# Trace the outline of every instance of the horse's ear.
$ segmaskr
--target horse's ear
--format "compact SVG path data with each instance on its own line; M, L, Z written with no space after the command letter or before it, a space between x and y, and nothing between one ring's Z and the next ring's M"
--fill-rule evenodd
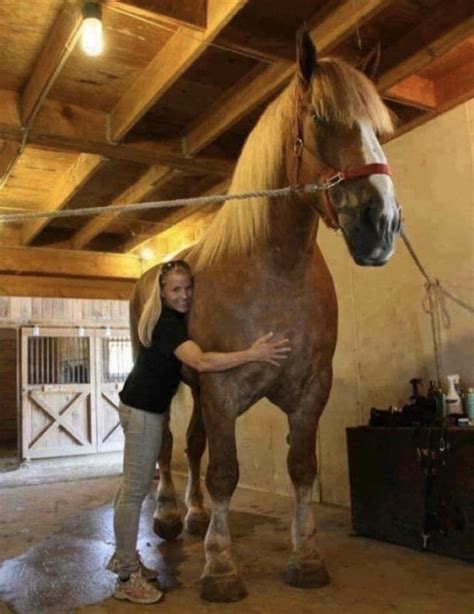
M375 83L377 83L377 74L380 63L381 55L381 46L380 41L370 52L360 59L356 66L356 67Z
M297 57L298 75L300 80L304 86L308 86L311 80L312 75L317 66L317 54L316 49L310 36L307 24L305 23L297 30Z

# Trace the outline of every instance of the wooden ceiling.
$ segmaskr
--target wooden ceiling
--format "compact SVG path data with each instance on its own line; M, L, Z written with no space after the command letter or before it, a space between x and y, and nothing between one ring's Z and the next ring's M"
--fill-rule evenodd
M102 0L105 52L97 58L85 56L78 43L83 8L80 0L1 0L0 11L0 213L68 209L210 194L224 191L243 142L266 104L287 84L294 70L296 29L306 19L321 55L338 55L359 67L368 54L379 48L379 63L374 76L378 89L399 119L397 135L470 98L474 92L474 43L471 0L179 0ZM0 225L0 294L126 296L130 281L139 275L143 267L138 256L145 245L153 244L156 258L175 244L169 239L179 232L189 243L211 219L216 207L193 208L118 215L45 219Z

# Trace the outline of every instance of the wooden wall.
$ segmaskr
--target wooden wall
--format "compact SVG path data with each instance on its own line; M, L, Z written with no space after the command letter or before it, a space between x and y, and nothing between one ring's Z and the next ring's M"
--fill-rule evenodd
M0 326L14 328L24 325L46 324L50 326L69 326L73 325L94 326L128 326L128 301L112 300L71 299L49 298L37 298L0 296Z
M18 334L15 329L7 328L1 328L0 331L0 434L0 446L11 446L16 444L17 440L17 408L18 388L17 384L18 376L17 370L18 366L17 355L18 341L17 343Z

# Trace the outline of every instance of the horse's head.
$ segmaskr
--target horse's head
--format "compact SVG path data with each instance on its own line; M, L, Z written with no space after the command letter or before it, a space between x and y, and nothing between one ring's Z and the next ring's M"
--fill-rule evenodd
M318 211L329 226L341 229L350 252L357 264L377 266L385 264L393 252L395 237L400 228L400 215L389 168L376 134L389 133L392 129L391 117L372 83L360 72L337 59L317 59L316 50L305 27L298 32L298 75L296 89L294 129L294 151L289 154L292 160L290 167L291 181L296 184L335 184L326 191L317 193Z

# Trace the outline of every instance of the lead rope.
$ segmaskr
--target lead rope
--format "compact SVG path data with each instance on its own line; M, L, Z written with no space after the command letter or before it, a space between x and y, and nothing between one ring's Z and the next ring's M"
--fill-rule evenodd
M433 342L435 359L436 371L438 383L441 383L441 375L443 371L442 357L441 352L442 338L441 334L442 328L448 329L451 325L451 319L447 310L445 301L445 297L448 297L461 307L470 313L474 313L474 308L452 294L445 289L437 278L433 279L430 277L421 263L408 238L403 226L399 233L409 253L425 280L425 289L426 293L423 303L423 310L430 315L431 327Z

